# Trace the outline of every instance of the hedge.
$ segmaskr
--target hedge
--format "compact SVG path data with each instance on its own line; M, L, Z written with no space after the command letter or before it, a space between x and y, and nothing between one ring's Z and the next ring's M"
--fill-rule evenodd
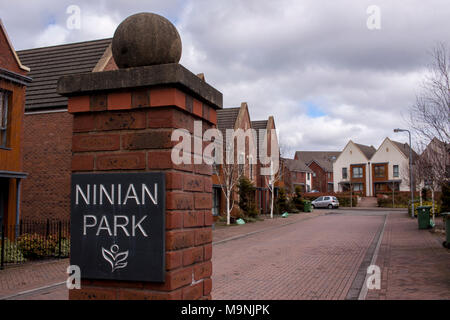
M338 199L340 207L350 207L350 193L335 193L332 192L328 193L307 193L303 194L303 199L312 201L322 196L334 196ZM352 197L353 198L352 205L353 207L357 206L358 202L358 195L353 194Z

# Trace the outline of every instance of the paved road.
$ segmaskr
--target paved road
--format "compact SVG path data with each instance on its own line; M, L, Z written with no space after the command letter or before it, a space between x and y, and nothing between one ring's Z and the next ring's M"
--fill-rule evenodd
M385 213L379 213L359 215L354 212L334 211L334 214L323 216L278 228L215 246L213 253L213 299L347 299L351 288L356 288L358 295L364 279L358 283L354 283L355 278L371 244L377 241L376 237L384 224Z
M426 230L417 230L417 221L411 219L403 212L394 212L371 210L341 210L325 211L315 210L314 214L292 216L287 219L283 219L247 225L243 227L230 227L229 231L222 229L215 230L213 252L213 299L356 299L360 298L373 299L450 299L450 250L444 249L440 243L441 239ZM14 299L67 299L67 291L62 284L18 296ZM363 288L366 278L366 269L372 262L381 267L381 290L367 290Z

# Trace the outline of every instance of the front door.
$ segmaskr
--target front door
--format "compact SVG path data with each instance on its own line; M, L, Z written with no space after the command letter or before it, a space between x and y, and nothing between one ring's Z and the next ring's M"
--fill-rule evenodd
M5 222L7 214L8 204L9 184L9 179L5 178L0 178L0 227L4 221Z
M212 212L213 216L218 216L220 213L220 204L221 188L214 187L213 190L213 203Z

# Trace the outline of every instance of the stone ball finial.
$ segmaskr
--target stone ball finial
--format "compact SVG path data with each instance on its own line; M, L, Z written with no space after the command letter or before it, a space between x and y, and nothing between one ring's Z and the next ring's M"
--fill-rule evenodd
M152 13L139 13L128 17L116 28L112 42L112 53L116 63L119 68L125 68L172 63L178 63L181 57L182 49L182 45L180 36L175 26L167 19L159 15Z

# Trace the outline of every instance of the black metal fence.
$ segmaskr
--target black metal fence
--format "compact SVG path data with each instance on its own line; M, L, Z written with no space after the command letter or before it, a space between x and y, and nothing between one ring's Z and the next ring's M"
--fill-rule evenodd
M0 269L3 269L6 264L18 264L30 261L52 258L64 258L69 256L70 250L70 225L68 221L50 220L37 221L31 220L21 220L19 225L0 225Z

